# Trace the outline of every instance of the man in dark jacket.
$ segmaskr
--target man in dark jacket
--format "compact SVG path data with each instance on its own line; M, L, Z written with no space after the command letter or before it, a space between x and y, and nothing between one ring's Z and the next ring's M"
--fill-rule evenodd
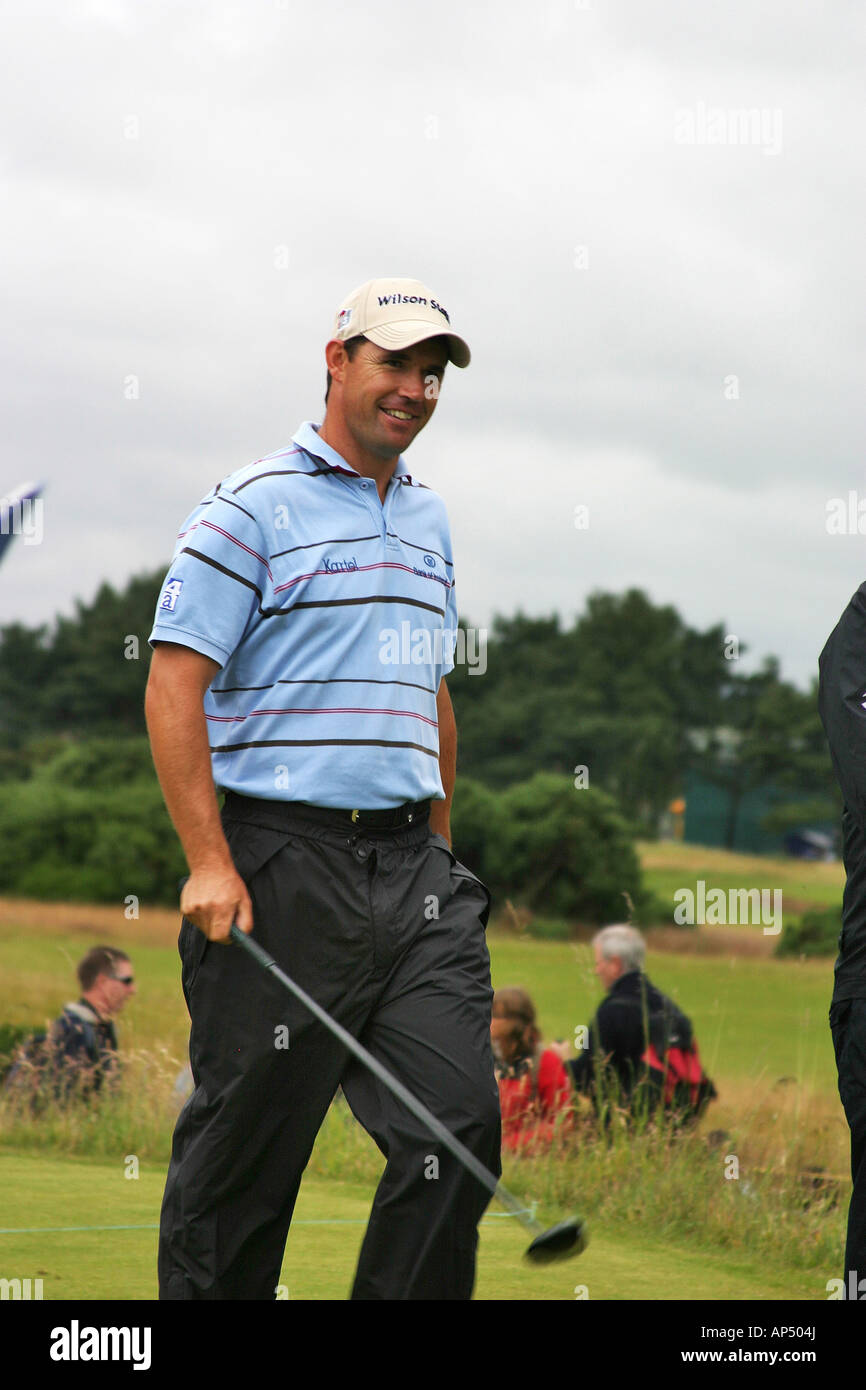
M671 1047L687 1051L694 1044L691 1022L676 1004L655 987L643 972L646 945L640 933L629 925L611 925L594 936L595 972L607 992L589 1028L588 1035L578 1057L566 1063L576 1090L592 1097L602 1115L608 1116L611 1105L632 1110L636 1114L646 1114L656 1107L662 1095L661 1072L650 1073L644 1060L651 1042L662 1065ZM716 1094L707 1080L700 1099Z
M60 1101L96 1093L118 1072L117 1037L113 1019L136 990L131 962L124 952L110 946L98 946L91 949L78 964L77 973L81 991L79 1001L67 1003L47 1033L36 1033L20 1051L4 1082L8 1088L28 1093L37 1109L51 1096Z
M130 959L118 949L107 946L96 946L78 963L77 974L82 993L79 1000L67 1004L49 1032L49 1041L57 1068L66 1088L96 1092L117 1067L117 1037L113 1019L136 990Z
M839 947L829 1019L837 1064L839 1092L850 1129L853 1191L849 1208L845 1262L846 1297L857 1299L866 1295L866 1251L866 582L857 590L823 649L819 661L819 710L844 803L842 821L844 862L847 876L842 905Z

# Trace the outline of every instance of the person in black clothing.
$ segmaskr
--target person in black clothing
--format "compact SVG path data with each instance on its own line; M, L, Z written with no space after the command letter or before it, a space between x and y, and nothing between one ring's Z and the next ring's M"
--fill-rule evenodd
M846 1297L860 1298L859 1281L866 1278L866 582L856 591L819 657L819 711L844 804L842 819L843 855L846 877L841 916L841 928L829 1019L837 1066L839 1092L850 1130L853 1189L848 1214L845 1271Z
M565 1061L576 1091L590 1096L606 1122L612 1105L642 1115L654 1110L661 1092L652 1084L643 1061L651 1036L658 1037L657 1026L660 1021L665 1044L689 1048L693 1039L691 1023L674 1002L655 987L644 973L645 943L639 932L629 925L619 924L603 928L593 939L596 973L607 993L589 1027L586 1043L577 1058Z

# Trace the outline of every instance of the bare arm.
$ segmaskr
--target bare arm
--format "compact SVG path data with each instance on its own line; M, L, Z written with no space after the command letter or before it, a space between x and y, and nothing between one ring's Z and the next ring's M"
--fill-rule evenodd
M183 847L191 873L181 896L181 911L213 941L227 942L233 920L246 932L252 930L252 908L245 885L235 869L222 828L212 772L202 697L219 668L217 663L192 649L173 643L159 643L154 651L145 699L145 710L153 759L168 810Z
M437 692L437 713L439 728L439 765L445 800L432 801L430 817L430 829L441 835L451 844L450 813L456 776L456 758L457 742L456 723L449 693L443 678Z

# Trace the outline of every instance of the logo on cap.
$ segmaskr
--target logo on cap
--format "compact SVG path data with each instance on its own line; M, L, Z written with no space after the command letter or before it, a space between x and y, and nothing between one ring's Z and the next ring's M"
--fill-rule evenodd
M342 310L339 314L337 328L337 332L342 332L348 325L351 319L353 311L350 307Z

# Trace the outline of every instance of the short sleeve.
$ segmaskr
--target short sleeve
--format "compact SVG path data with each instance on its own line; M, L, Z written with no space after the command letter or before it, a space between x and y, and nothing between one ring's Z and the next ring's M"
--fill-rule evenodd
M252 622L256 621L271 599L272 577L262 531L254 514L233 496L218 489L197 507L181 529L175 553L158 598L154 625L149 640L152 646L162 641L188 646L224 666Z

